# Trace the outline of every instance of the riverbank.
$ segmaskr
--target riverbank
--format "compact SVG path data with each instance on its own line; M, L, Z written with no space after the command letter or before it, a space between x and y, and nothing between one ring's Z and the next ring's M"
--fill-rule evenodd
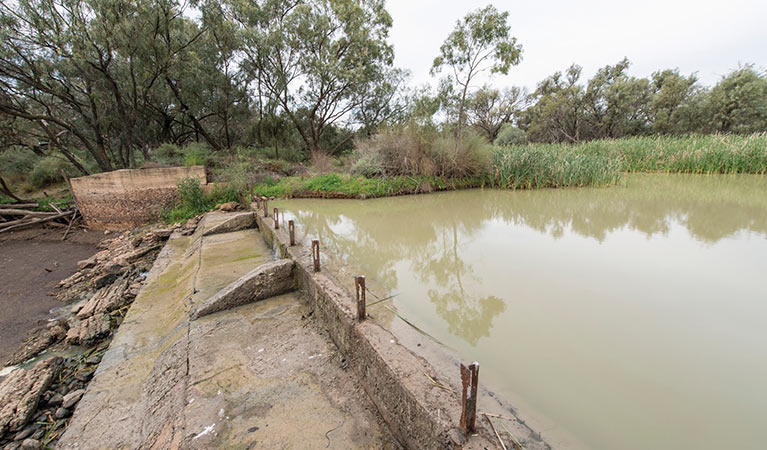
M22 344L13 348L0 377L0 444L6 449L54 447L68 425L70 418L97 368L114 332L121 324L125 313L144 281L145 275L170 231L153 228L122 233L82 232L79 240L100 240L96 245L81 245L56 241L39 241L41 230L26 230L11 237L19 238L26 236L27 240L6 240L0 244L0 248L14 250L3 255L15 259L4 265L3 277L9 277L21 304L32 309L39 289L52 290L56 298L55 317L40 311L42 323ZM52 286L39 281L38 271L61 276L70 275ZM16 315L6 314L2 319L11 318L23 323ZM24 307L16 307L21 315ZM82 249L82 254L73 247Z
M729 135L685 136L681 137L637 137L609 140L599 140L572 145L556 144L532 144L520 146L486 148L486 162L481 173L471 177L459 178L417 175L365 176L339 172L319 175L290 176L255 184L252 189L255 194L268 197L291 198L372 198L484 187L508 189L528 189L609 186L617 184L625 173L752 174L764 175L767 171L767 134L759 133L745 136Z

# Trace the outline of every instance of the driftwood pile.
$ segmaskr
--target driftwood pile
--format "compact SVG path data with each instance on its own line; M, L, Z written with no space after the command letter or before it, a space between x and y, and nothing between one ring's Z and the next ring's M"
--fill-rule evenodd
M33 210L40 207L37 203L17 203L15 204L0 204L0 233L42 225L53 227L57 227L66 228L65 237L78 217L79 212L76 208L62 209L52 202L50 205L55 211L47 212Z

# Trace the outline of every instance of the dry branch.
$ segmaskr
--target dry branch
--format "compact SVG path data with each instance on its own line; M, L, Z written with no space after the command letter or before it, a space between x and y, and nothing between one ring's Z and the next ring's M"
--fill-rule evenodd
M57 219L70 216L70 215L74 214L74 209L66 212L47 217L36 218L30 219L25 219L20 223L15 224L10 226L6 223L0 225L0 233L1 233L15 229L19 229L44 223Z

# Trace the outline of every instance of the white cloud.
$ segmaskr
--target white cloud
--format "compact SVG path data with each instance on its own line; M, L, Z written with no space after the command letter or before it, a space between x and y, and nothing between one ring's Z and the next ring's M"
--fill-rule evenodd
M509 11L512 31L524 48L522 64L511 69L509 76L493 78L497 86L520 85L534 89L537 82L558 70L565 70L572 62L584 66L584 77L588 78L600 67L617 62L625 56L632 61L631 74L638 76L648 76L655 70L678 67L685 74L697 72L703 84L710 85L741 63L754 63L761 68L767 66L767 25L767 2L755 0L732 0L728 1L690 0L601 1L597 0L577 1L492 1L499 10ZM460 18L470 11L488 5L488 0L387 0L387 7L394 21L389 41L395 46L395 65L412 70L414 84L433 82L428 72L442 42Z

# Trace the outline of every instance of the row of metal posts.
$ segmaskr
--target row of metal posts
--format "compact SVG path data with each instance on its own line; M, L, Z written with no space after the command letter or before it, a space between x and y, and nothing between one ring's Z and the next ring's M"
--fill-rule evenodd
M467 366L463 364L459 365L462 385L462 396L461 400L462 412L459 424L463 432L467 434L475 431L477 404L479 362L473 362ZM354 276L357 308L357 320L361 322L366 319L366 292L365 275ZM312 256L314 272L320 272L320 249L319 240L315 239L312 242ZM251 187L251 200L255 200L257 207L262 205L264 218L268 218L268 200L255 197ZM290 238L290 246L295 246L295 226L293 220L288 220L288 227ZM273 208L273 218L275 231L279 229L279 213L278 208Z

